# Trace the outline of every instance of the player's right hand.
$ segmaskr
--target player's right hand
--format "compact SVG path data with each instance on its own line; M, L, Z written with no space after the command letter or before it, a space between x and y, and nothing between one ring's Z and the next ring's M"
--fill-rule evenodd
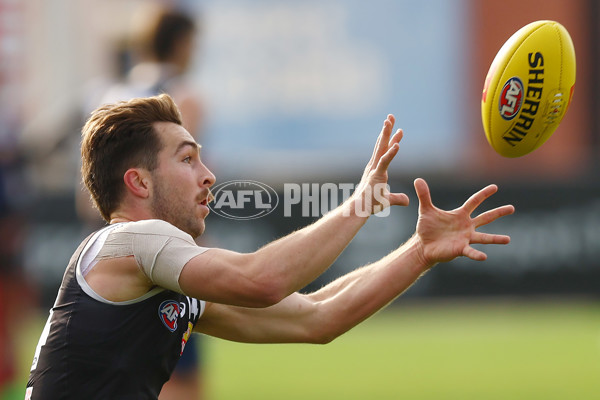
M406 206L410 203L407 195L403 193L393 193L389 191L388 182L388 168L391 162L398 152L399 148L399 143L403 136L403 131L399 128L392 137L392 132L395 121L394 115L389 114L384 122L380 135L379 135L371 158L366 166L360 182L356 188L353 195L355 201L358 209L369 215L379 212L388 207L393 205Z

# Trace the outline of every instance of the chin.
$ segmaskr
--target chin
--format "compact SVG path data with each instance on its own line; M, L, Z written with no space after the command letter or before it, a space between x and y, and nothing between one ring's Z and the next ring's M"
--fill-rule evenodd
M181 223L175 223L168 221L169 222L181 230L185 232L195 239L199 237L204 233L205 229L205 225L203 220L202 220L195 224L186 223L182 221L178 221Z
M205 225L203 220L199 225L193 228L195 228L193 232L190 233L191 235L194 239L198 238L203 234L205 230Z

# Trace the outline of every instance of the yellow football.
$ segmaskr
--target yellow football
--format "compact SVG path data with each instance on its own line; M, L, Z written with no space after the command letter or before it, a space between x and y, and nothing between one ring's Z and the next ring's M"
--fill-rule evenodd
M566 112L573 96L576 72L576 61L573 43L567 30L558 22L545 20L531 23L525 26L512 35L502 47L494 59L488 72L484 85L481 105L482 121L488 142L500 155L513 158L526 155L541 146L555 131Z

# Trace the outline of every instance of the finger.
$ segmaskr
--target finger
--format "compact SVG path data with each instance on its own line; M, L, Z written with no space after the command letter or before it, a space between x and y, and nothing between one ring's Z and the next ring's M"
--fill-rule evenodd
M485 200L498 191L498 187L495 185L489 185L474 194L464 203L462 207L470 214Z
M478 261L484 261L487 259L487 255L483 252L476 249L470 246L466 246L463 250L463 255L473 260Z
M510 205L504 205L506 206L499 207L485 212L479 215L473 219L474 226L479 227L490 223L501 217L508 215L513 214L515 210L514 206Z
M368 164L370 166L377 165L380 158L388 149L389 137L391 133L395 120L393 115L389 114L384 122L382 129L377 139L373 152L372 156Z
M493 234L479 232L475 232L471 237L470 244L510 244L510 236L507 235Z
M380 140L378 144L377 152L377 156L380 157L388 150L390 138L393 129L394 123L394 117L390 114L384 122L380 135Z
M380 161L384 158L383 157L387 157L391 149L393 149L397 145L398 146L403 137L403 132L400 128L398 130L391 139L389 143L389 147L390 146L382 158L381 157L379 161ZM386 165L382 165L383 170L387 170L388 167L391 162L397 153L399 147L395 149L393 154L389 154L392 157L384 161L388 164ZM380 166L378 163L377 167L379 168ZM380 172L382 171L381 169Z
M367 165L367 167L370 171L371 168L370 168L375 162L377 158L377 154L380 142L381 142L381 135L379 135L375 144L373 152L371 157Z
M408 196L406 194L402 193L390 193L389 198L390 205L404 206L408 206L410 201Z
M382 174L386 172L389 166L389 165L395 156L398 152L399 148L399 146L397 143L390 147L387 151L379 160L376 168L376 172Z
M415 191L419 200L419 213L421 214L425 211L434 208L432 203L430 191L426 181L421 178L417 178L414 182Z
M398 129L394 135L392 137L390 141L390 145L392 145L396 143L400 143L403 137L403 131L402 129Z

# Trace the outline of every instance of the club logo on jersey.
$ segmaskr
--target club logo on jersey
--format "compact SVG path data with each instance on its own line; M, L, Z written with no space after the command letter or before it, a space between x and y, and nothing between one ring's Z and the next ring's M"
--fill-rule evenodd
M505 84L502 89L499 99L499 111L503 119L508 120L512 120L520 111L524 95L524 89L522 81L517 77L511 77Z
M173 300L166 300L161 303L158 311L159 317L165 326L173 333L177 328L177 322L182 310L180 303Z

